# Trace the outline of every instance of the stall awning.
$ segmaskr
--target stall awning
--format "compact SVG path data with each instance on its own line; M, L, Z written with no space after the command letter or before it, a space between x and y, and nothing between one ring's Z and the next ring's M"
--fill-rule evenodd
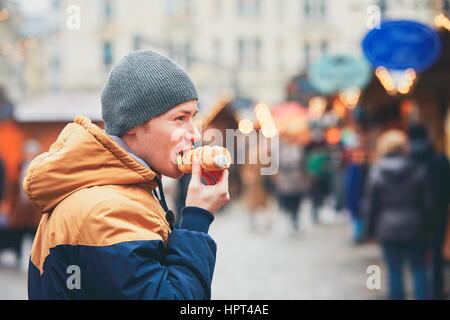
M97 92L93 93L69 93L47 94L25 101L16 105L14 109L14 119L20 122L70 122L78 115L83 115L89 118L93 121L102 121L101 112L100 94Z

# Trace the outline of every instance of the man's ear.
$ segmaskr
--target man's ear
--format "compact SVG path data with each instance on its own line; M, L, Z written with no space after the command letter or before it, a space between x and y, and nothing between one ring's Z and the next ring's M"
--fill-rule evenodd
M121 137L125 142L126 143L130 146L131 145L136 142L137 136L137 128L133 128L124 133Z
M137 128L133 128L129 130L122 135L124 136L136 136L137 132Z

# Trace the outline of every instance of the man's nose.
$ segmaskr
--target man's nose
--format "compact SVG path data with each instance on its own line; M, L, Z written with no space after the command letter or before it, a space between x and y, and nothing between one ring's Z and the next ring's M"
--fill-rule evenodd
M194 123L191 123L190 125L189 136L190 140L194 143L200 141L201 139L201 135L200 131Z
M201 139L201 135L200 130L196 127L198 126L194 125L194 130L193 141L194 143L200 141Z

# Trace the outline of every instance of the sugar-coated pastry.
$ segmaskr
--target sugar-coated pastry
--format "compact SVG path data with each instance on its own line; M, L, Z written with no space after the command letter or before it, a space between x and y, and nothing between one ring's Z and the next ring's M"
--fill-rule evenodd
M219 146L204 146L189 150L182 155L178 155L177 160L177 164L180 171L184 173L192 172L192 167L193 157L196 153L201 162L202 170L207 172L224 170L229 168L231 164L231 155L227 149Z

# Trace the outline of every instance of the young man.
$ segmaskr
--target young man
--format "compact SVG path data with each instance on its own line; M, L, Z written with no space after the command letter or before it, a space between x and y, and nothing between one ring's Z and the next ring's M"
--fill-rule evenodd
M31 164L24 182L24 187L32 201L43 214L33 246L29 270L28 289L30 299L210 299L212 278L215 263L216 245L207 232L215 212L228 201L228 170L222 171L214 177L216 185L206 185L201 182L202 172L197 160L193 167L192 176L179 228L171 228L172 216L165 204L160 178L162 174L176 179L182 176L177 167L175 159L177 154L190 148L200 137L192 120L197 111L197 92L188 75L170 59L151 51L137 51L126 55L114 67L102 91L102 112L105 123L105 132L85 118L79 117L65 127L49 151L37 157Z

